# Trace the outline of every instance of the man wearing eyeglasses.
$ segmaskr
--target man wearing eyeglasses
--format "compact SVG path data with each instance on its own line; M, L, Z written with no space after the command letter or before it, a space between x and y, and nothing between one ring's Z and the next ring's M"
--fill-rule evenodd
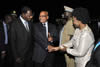
M54 47L54 44L57 40L58 39L57 36L57 31L55 25L54 25L50 23L48 23L49 15L48 17L48 12L46 11L41 11L39 17L40 22L33 25L33 37L34 41L33 56L33 60L35 63L35 67L53 67L54 55L54 53L53 52L49 53L48 51L49 49L49 52L52 47L53 45Z

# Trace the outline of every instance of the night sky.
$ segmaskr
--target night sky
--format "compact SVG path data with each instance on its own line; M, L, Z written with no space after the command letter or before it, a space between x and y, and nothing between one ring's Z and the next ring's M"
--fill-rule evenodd
M1 0L0 5L0 18L4 16L5 14L9 13L14 10L18 11L17 12L18 15L20 12L21 7L24 6L28 6L35 12L35 16L33 17L38 18L39 12L42 10L47 10L49 12L50 18L55 19L56 18L60 18L62 13L64 12L64 10L63 6L66 5L73 8L80 7L84 7L88 9L90 13L90 17L94 19L99 18L100 13L99 6L100 6L98 1L94 0L7 0L9 1L5 0Z

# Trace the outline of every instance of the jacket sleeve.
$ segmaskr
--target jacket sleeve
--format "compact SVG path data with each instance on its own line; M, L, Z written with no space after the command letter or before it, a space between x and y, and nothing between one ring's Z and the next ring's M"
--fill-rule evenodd
M67 48L67 53L68 53L74 56L84 56L91 47L92 46L93 46L94 41L94 37L89 34L89 32L84 32L82 36L80 38L78 47L74 49L75 48ZM92 49L91 48L91 50L92 50Z
M95 63L96 67L100 67L100 57L99 59L100 55L100 46L94 51L96 51L95 54L95 56L94 56L96 64Z
M35 24L33 24L32 29L32 39L34 43L38 43L39 47L40 46L45 50L47 50L47 46L49 45L47 45L48 41L46 41L46 40L41 38L40 35L42 36L38 31L37 25Z
M89 61L88 61L85 67L96 67L91 60Z
M16 48L16 36L17 38L16 33L16 28L15 30L16 24L12 24L10 30L10 32L9 37L10 35L9 39L10 37L11 49L15 58L16 58L20 57L17 55L19 55ZM15 23L14 21L13 23Z
M3 31L0 30L0 51L5 51L5 46L4 41L4 37L3 33L4 35Z

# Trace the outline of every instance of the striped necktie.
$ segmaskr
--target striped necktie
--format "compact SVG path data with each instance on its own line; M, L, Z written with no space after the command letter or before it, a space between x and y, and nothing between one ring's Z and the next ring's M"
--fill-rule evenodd
M29 31L29 27L28 22L25 22L25 27L27 31Z

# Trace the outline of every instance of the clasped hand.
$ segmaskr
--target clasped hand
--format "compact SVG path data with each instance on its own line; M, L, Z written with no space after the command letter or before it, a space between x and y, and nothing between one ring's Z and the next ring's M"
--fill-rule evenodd
M63 48L59 47L55 47L50 45L48 45L48 52L52 52L61 50L62 51L66 51L67 47L66 47L63 45L62 44Z

